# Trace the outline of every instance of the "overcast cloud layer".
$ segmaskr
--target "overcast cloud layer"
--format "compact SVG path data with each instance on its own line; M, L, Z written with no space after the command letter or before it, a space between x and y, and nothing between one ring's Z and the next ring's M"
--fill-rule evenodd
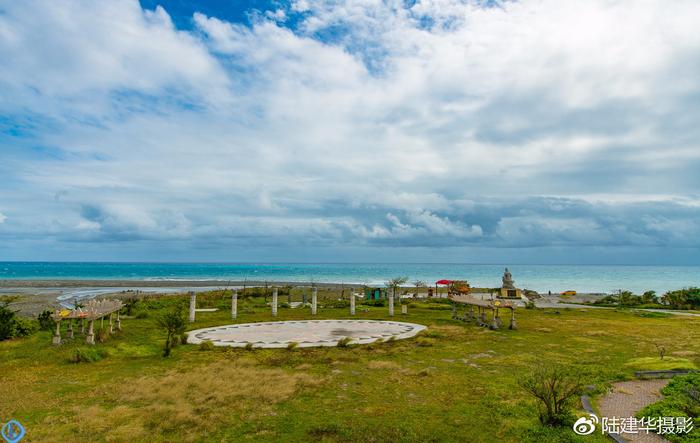
M445 260L549 262L551 258L568 262L700 262L700 32L700 3L695 0L586 1L538 0L503 2L441 0L406 2L301 0L248 12L245 22L233 22L201 12L174 20L166 6L146 10L136 1L0 1L0 259L261 260Z

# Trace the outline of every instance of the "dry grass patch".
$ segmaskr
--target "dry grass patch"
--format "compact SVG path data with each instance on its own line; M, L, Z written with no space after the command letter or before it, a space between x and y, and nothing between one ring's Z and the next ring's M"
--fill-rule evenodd
M377 360L373 360L368 362L367 367L369 369L396 369L400 368L400 365L392 361Z
M155 440L167 440L176 435L179 441L193 441L210 432L214 432L227 422L249 420L257 416L270 414L275 404L290 398L298 390L320 384L320 380L303 373L297 373L228 361L220 361L188 370L171 371L160 377L143 377L100 390L100 396L105 400L105 404L73 407L73 417L51 416L46 419L44 429L61 430L57 435L75 435L77 439L88 439L96 433L105 436L107 440L121 441L130 440L134 441L153 440L152 436L159 435ZM50 434L36 437L51 439ZM274 383L261 381L274 379ZM41 429L36 429L35 434L39 434Z

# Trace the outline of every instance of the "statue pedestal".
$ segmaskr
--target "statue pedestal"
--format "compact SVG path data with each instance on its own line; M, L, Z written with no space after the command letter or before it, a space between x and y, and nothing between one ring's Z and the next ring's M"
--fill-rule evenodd
M499 298L520 299L522 294L521 290L517 288L501 288L498 297Z

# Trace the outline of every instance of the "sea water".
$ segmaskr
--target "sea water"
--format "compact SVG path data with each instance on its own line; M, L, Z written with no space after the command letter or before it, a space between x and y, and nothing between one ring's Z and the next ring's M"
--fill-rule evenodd
M102 280L196 280L295 282L339 283L351 285L381 285L390 278L404 276L408 278L409 283L419 280L431 284L440 279L452 279L467 280L474 287L499 287L505 265L482 264L433 264L349 263L305 264L283 263L263 264L209 263L123 263L31 262L0 262L0 279L69 279ZM560 292L566 290L608 293L622 289L640 293L647 290L653 290L660 294L666 291L691 286L700 286L700 266L638 266L598 265L508 265L517 287L544 292Z

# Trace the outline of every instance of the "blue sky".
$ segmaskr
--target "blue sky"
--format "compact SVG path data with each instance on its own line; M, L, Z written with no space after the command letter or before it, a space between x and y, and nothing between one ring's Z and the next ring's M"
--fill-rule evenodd
M700 264L700 37L695 28L700 6L695 0L638 2L537 0L503 1L438 0L409 2L298 0L283 2L233 1L0 1L0 260L311 261L392 261L427 262Z

